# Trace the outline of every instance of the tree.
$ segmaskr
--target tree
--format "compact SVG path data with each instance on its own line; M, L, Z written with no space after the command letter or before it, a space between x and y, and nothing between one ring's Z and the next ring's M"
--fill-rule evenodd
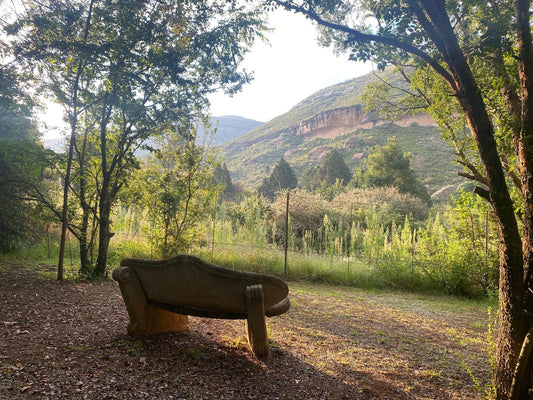
M431 110L449 136L454 136L462 116L473 140L473 147L457 146L459 159L465 170L463 174L480 183L475 191L489 201L496 217L500 234L499 322L494 383L498 399L529 399L533 383L533 112L533 44L530 21L531 1L519 0L448 2L441 0L324 1L308 0L273 0L268 2L303 14L320 24L325 44L335 42L339 50L349 51L352 60L373 60L381 69L391 61L398 65L412 64L418 71L431 70L428 81L435 97L427 99L423 90L417 91L421 99L428 100L428 110L435 99L447 100L436 103L447 109L455 108L460 112L443 116L435 107ZM514 185L517 189L516 202L511 195Z
M78 186L77 195L80 209L85 213L84 222L89 215L98 228L98 252L94 271L95 277L105 274L108 247L111 237L111 212L120 191L137 163L133 153L147 138L164 130L171 124L194 119L207 104L207 94L219 88L233 93L251 78L246 71L239 70L238 65L262 26L258 13L232 2L122 0L111 2L97 2L93 0L49 1L28 1L28 13L9 30L17 36L14 51L20 64L24 61L31 71L39 70L44 89L65 107L71 127L70 147L76 158L76 183L70 183L68 164L64 174L66 183L62 219L66 221L67 190ZM78 230L81 251L86 252L88 247L84 244L88 225L83 222ZM88 184L97 189L95 200Z
M366 169L363 174L363 184L372 187L392 186L398 189L400 193L407 193L419 198L427 204L431 204L431 199L424 185L420 182L411 166L409 155L402 152L398 143L396 137L389 137L385 146L376 145L370 152L366 160Z
M297 185L297 179L289 163L282 157L274 167L269 177L264 179L258 189L258 193L271 200L275 199L276 192L285 189L294 189Z
M323 184L327 187L330 187L334 185L339 181L342 186L346 186L352 177L352 173L346 164L341 154L336 150L332 150L323 158L318 166L314 168L312 167L304 173L305 181L304 187L312 190L315 189Z
M194 228L205 215L212 212L215 205L215 200L219 195L221 187L213 182L214 171L221 164L216 158L214 151L204 146L200 146L195 143L196 128L192 126L183 126L178 129L170 128L162 137L157 140L158 150L155 155L149 158L145 166L137 173L132 185L138 207L147 210L155 243L163 257L174 255L183 250L194 238ZM190 134L182 133L179 129L189 129Z
M43 166L41 162L44 150L38 141L38 131L31 117L32 103L19 86L20 79L13 67L1 64L0 69L0 251L5 252L11 250L28 238L32 234L30 197L31 188L40 178Z
M234 197L235 193L235 189L229 172L225 163L222 163L215 168L213 178L213 182L216 186L221 185L223 189L220 196L220 200L222 201L226 200L230 200Z

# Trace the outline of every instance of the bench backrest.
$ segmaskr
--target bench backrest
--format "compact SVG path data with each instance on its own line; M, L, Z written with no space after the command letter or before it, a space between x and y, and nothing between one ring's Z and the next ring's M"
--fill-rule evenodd
M286 299L288 305L288 285L278 277L257 273L230 270L207 262L197 257L186 255L180 255L171 258L160 260L151 260L128 258L121 261L121 266L131 268L137 276L149 301L161 305L175 306L187 310L192 310L191 315L197 310L197 314L207 311L206 315L233 315L237 317L246 315L246 303L245 292L247 286L261 284L263 287L265 312L267 313Z

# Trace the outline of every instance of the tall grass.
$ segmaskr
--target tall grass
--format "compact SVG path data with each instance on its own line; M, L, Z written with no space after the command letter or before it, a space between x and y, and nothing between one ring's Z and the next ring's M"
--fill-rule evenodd
M291 229L289 240L288 278L318 280L335 284L345 284L368 288L394 288L416 291L437 291L473 297L490 296L497 286L497 271L498 259L495 229L488 218L486 205L480 200L465 194L458 199L454 207L430 216L424 226L413 224L408 216L397 222L383 223L383 216L380 209L373 207L366 212L364 222L348 221L331 211L322 215L322 225L317 224L315 216L305 216L315 228L302 230L301 219L294 224L300 229ZM210 220L204 225L205 237L209 237L209 246L194 248L195 252L219 264L234 268L272 273L280 275L284 274L283 240L276 240L283 228L273 219L254 211L253 217L233 221L224 214ZM312 206L317 210L321 211L322 207Z
M287 267L285 272L284 242L285 230L274 213L258 198L246 200L246 204L223 206L216 216L207 216L195 229L195 241L180 252L194 254L228 268L268 273L292 279L301 279L353 286L369 289L393 288L420 292L435 291L474 297L488 296L497 288L497 248L494 228L489 226L489 237L486 231L489 221L485 204L469 196L457 200L455 207L430 216L423 226L413 223L408 216L389 222L383 219L382 208L373 206L351 219L313 198L314 204L308 206L301 198L298 206L305 216L291 215ZM115 268L126 257L160 258L154 240L154 227L144 211L119 206L114 216L113 228L115 235L111 242L108 257L109 270ZM57 265L57 240L49 235L39 243L21 249L3 259L34 260L40 264ZM74 275L79 268L78 245L74 238L68 238L65 267Z
M344 214L337 212L317 198L300 198L297 203L300 215L290 215L287 279L301 279L353 286L369 289L394 288L403 290L441 292L476 297L490 295L497 285L497 248L494 230L487 218L487 210L483 202L465 194L453 207L432 214L423 225L414 222L406 215L402 215L400 221L384 219L382 205L371 206L351 220ZM207 216L196 229L196 241L183 250L229 268L267 273L285 276L284 242L285 228L273 212L260 199L251 197L239 204L223 205L216 216ZM133 256L156 258L160 256L154 252L150 236L151 225L142 212L124 209L117 213L115 228L117 234L112 243L110 258L112 264L117 266L120 258ZM489 227L489 237L485 236ZM486 248L486 239L490 245Z

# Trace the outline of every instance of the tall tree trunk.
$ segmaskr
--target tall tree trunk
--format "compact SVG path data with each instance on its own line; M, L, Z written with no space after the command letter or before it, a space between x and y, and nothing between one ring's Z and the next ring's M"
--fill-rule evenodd
M83 60L79 60L77 67L77 70L73 86L72 107L72 112L70 116L71 135L70 140L67 164L67 169L65 175L65 179L63 197L62 221L59 255L57 280L62 282L64 273L64 268L63 264L64 260L65 245L66 233L68 225L68 202L71 170L76 134L78 111L78 98L79 82L81 78L83 68ZM86 42L89 34L89 30L91 22L94 2L96 0L91 0L85 25L83 42Z
M91 264L89 256L89 252L90 250L88 241L88 237L89 215L88 210L83 210L82 221L80 228L81 231L79 237L80 264L79 274L83 276L88 276L91 271Z
M68 223L68 202L69 194L70 178L74 148L76 124L76 120L74 117L71 123L71 136L70 140L66 171L64 179L63 200L61 226L61 233L59 249L59 254L57 272L57 280L61 282L64 278L64 258L66 243L66 238Z
M79 175L79 195L82 212L82 220L80 228L79 246L80 250L80 267L79 274L83 276L89 276L91 272L91 263L89 257L90 246L88 242L89 222L91 209L87 197L87 180L85 177L87 141L88 130L86 128L83 138L81 149L78 153L79 157L80 170Z
M495 382L498 399L509 399L515 369L523 342L528 330L527 318L524 313L524 263L521 238L512 201L508 190L505 173L499 155L494 135L494 130L486 109L483 98L464 55L458 43L445 8L445 3L421 0L427 15L432 24L430 31L435 36L433 39L450 71L454 81L449 82L465 114L471 131L477 145L478 150L488 181L490 200L498 220L500 239L499 326L496 356Z
M533 333L533 42L530 24L530 0L515 0L515 5L517 44L518 55L517 59L520 82L521 101L522 105L520 119L521 123L520 132L518 154L521 182L522 195L524 200L523 241L524 263L525 267L523 293L523 308L525 312L523 316L524 323L529 333L522 338L522 352L519 359L519 363L514 370L513 392L511 393L513 400L527 398L529 390L533 390L533 365L531 345Z
M496 357L495 383L499 399L509 399L513 373L528 326L524 313L523 302L523 282L524 264L521 239L512 202L507 188L504 171L497 150L492 127L484 106L481 96L474 85L468 83L472 81L467 76L458 76L459 100L464 110L480 154L488 180L490 197L491 202L497 217L500 236L499 315L499 327Z
M99 216L100 222L99 229L98 252L94 273L95 277L102 277L105 275L107 264L107 256L110 240L113 235L110 230L111 221L110 217L111 207L111 200L109 197L109 183L104 177L104 182L102 185L102 189L99 208Z
M110 182L111 176L108 170L107 153L107 125L111 114L112 104L108 104L103 108L104 114L100 126L100 145L101 159L102 181L99 195L100 199L99 206L99 224L98 253L94 273L95 277L101 277L105 275L107 260L107 254L110 238L110 214L111 210L110 187Z
M406 42L385 36L367 34L323 19L314 10L311 2L306 3L309 7L296 5L296 3L273 0L287 8L301 13L327 27L348 33L352 40L366 43L377 42L387 46L397 47L419 58L430 66L447 81L464 111L487 177L488 197L498 219L500 246L499 326L496 359L495 382L498 399L510 399L513 388L518 387L514 393L517 399L527 399L533 371L530 359L533 351L530 345L533 331L529 334L533 317L533 98L533 47L531 43L530 0L515 0L518 41L518 62L521 81L522 102L520 139L514 138L515 147L520 148L517 155L520 166L521 180L515 179L514 183L521 187L525 204L524 239L520 234L517 218L507 184L507 179L498 150L493 127L487 111L483 97L464 54L459 44L449 17L444 0L405 0L411 11L437 49L447 69L436 59ZM512 384L515 377L524 380L517 384ZM528 371L521 375L519 371Z
M111 179L112 173L109 169L108 162L108 153L107 132L108 126L113 110L115 98L114 93L107 92L104 97L102 107L102 113L100 123L100 164L102 179L99 195L98 215L99 223L98 252L94 272L94 277L101 277L105 275L107 260L107 255L109 244L111 238L110 227L110 214L112 205L111 192Z

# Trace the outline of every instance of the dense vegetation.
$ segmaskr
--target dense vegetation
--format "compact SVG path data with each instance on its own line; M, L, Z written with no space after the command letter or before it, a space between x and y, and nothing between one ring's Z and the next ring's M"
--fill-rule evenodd
M26 1L24 11L2 21L3 32L11 38L2 41L0 139L0 235L2 252L39 244L52 254L54 233L59 238L58 279L63 279L63 261L67 245L75 274L99 279L123 256L159 257L190 251L229 266L369 287L437 291L475 297L499 296L499 330L495 358L495 389L498 399L520 399L532 392L533 316L533 151L531 82L533 78L533 50L527 1L484 3L465 4L408 0L404 2L362 2L362 6L376 19L379 30L372 34L350 27L352 12L359 15L351 2L269 0L321 23L324 42L335 42L340 50L350 50L352 59L375 60L380 67L393 63L413 89L402 86L405 97L388 96L397 79L372 86L375 111L384 117L396 117L395 109L430 112L446 140L454 146L464 177L476 182L474 192L458 190L448 203L432 203L426 191L438 182L416 174L410 162L419 167L422 153L437 170L448 170L434 158L434 145L420 139L420 133L435 134L415 125L397 129L396 139L389 139L391 125L356 131L360 141L339 137L329 141L321 153L327 155L311 165L305 148L311 144L299 137L260 127L254 137L232 142L236 153L248 146L264 170L254 170L246 192L233 183L219 153L198 142L199 123L208 134L212 129L203 114L207 94L219 87L233 93L251 78L238 64L264 27L260 9L249 9L234 2L131 1ZM69 125L68 152L59 155L43 150L30 112L44 92L64 107ZM352 151L363 143L367 146L354 166L342 152ZM315 101L296 106L306 118L315 114ZM270 125L298 123L294 112L272 121ZM348 97L321 96L331 107L344 105ZM404 141L410 138L422 151L405 155ZM146 160L138 160L135 150L143 148L151 152ZM487 24L499 28L481 35L478 28ZM295 174L289 162L303 161ZM290 250L290 265L281 255ZM270 147L253 147L261 140ZM290 147L291 160L282 158ZM472 40L482 51L472 51ZM74 236L77 250L69 245Z
M338 51L349 53L351 59L363 61L372 60L382 69L391 64L396 66L412 87L391 104L383 103L379 112L383 115L394 115L399 111L426 109L437 120L444 135L455 147L459 162L463 166L462 175L476 182L476 192L490 203L498 225L499 235L499 323L495 362L495 389L497 399L531 399L533 388L533 98L533 37L531 33L531 0L485 2L481 1L455 2L420 0L390 1L354 1L270 0L268 4L302 14L319 24L323 42L335 45ZM379 93L387 93L391 85L384 81Z
M385 145L389 137L396 136L402 151L411 153L413 167L430 192L433 193L446 186L460 182L454 164L454 149L443 141L441 133L437 126L421 126L414 122L405 126L388 121L371 112L368 118L379 120L379 124L354 128L352 132L329 138L314 137L311 139L289 133L289 128L320 113L329 112L337 107L361 105L369 83L377 84L382 79L388 78L397 81L399 77L390 69L383 72L371 73L340 84L332 86L313 94L284 114L227 143L222 146L226 163L234 178L250 189L257 187L269 173L270 169L282 156L290 163L299 181L303 183L304 174L309 168L317 165L321 160L321 155L333 150L341 154L348 167L352 169L360 167L362 159L367 156L370 150L377 145ZM390 96L397 96L398 91L393 91Z
M195 121L202 120L202 111L207 105L207 95L218 88L230 93L236 91L251 77L238 66L250 44L261 35L263 24L257 9L224 2L132 1L105 2L75 1L26 1L11 23L4 23L4 31L11 37L4 45L26 76L34 80L36 89L49 95L64 108L70 130L68 156L52 163L57 177L64 181L62 198L57 196L57 188L35 188L43 204L61 220L61 235L58 277L62 278L62 264L67 229L78 240L82 274L103 276L107 267L108 247L113 236L111 213L138 164L134 152L149 143L148 139L167 134L183 136L186 147L196 136ZM190 171L197 159L187 155ZM167 205L173 196L167 196Z

